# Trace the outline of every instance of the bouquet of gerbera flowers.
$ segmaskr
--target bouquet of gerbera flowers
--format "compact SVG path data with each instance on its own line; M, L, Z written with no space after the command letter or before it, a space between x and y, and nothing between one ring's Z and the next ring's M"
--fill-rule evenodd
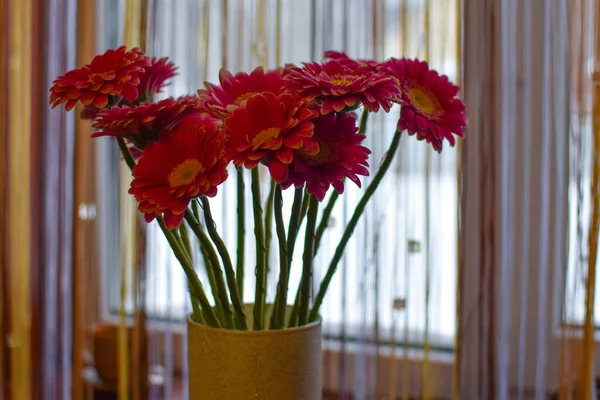
M459 89L420 60L392 59L381 63L370 60L353 60L343 53L327 52L322 63L314 62L267 71L260 67L249 73L221 71L218 85L208 83L195 95L154 101L154 97L176 73L176 67L165 58L151 58L139 50L122 47L94 58L91 63L59 77L50 90L52 107L64 104L69 111L79 102L83 105L82 118L92 119L98 136L114 136L133 175L130 189L147 221L157 221L188 278L194 320L215 327L249 330L242 302L245 250L245 226L244 169L250 169L256 264L256 283L252 329L279 329L306 324L316 319L325 294L359 219L393 160L403 131L429 143L439 152L445 140L454 145L454 135L461 136L466 125L465 105L456 97ZM389 112L394 103L401 106L400 117L388 151L364 191L345 229L316 296L311 300L313 262L338 195L343 193L347 178L360 187L360 176L369 176L369 149L362 145L368 115L381 109ZM235 167L238 195L238 226L236 261L222 239L213 220L209 201L228 177L231 163ZM278 283L270 321L265 321L268 229L264 221L274 216L279 269ZM191 239L198 240L212 294L212 303L194 268ZM300 283L291 312L286 312L290 269L294 267L294 260L302 270ZM272 184L265 209L262 202L259 169L267 169ZM305 232L301 262L291 259L302 224ZM293 204L284 206L282 191L294 187ZM319 213L319 205L331 191L327 205ZM283 207L291 208L291 217L284 219Z

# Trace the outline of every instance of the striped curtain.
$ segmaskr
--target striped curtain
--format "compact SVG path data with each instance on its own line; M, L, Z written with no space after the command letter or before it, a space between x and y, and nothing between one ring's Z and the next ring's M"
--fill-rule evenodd
M0 8L0 331L5 339L0 346L0 399L91 399L99 393L134 399L185 399L187 375L184 320L188 311L184 277L155 226L143 224L126 192L128 173L119 167L117 148L108 140L89 140L90 125L47 105L47 90L53 78L88 61L97 53L121 44L140 46L150 55L169 56L180 68L165 96L193 93L206 81L217 82L219 68L240 71L320 59L324 50L339 50L359 58L419 57L460 84L469 114L468 139L438 155L412 137L402 137L399 155L352 239L324 306L324 391L328 397L347 399L547 399L596 399L594 362L600 355L594 345L597 251L599 226L600 98L598 87L600 6L598 0L145 0L95 1L78 0L4 0ZM335 208L317 263L317 283L360 191L349 186ZM399 109L372 116L367 134L372 166L380 161L393 132ZM229 246L235 246L233 210L234 187L228 181L212 209ZM253 271L248 268L245 301L252 301ZM98 375L105 360L115 380Z

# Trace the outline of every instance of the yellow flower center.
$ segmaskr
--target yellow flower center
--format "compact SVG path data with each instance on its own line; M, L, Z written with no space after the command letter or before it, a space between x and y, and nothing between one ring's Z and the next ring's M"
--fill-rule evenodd
M430 116L437 114L438 110L438 105L436 100L429 91L419 88L411 88L408 93L411 100L415 107L416 107L424 114Z
M242 102L246 100L252 96L256 94L259 94L259 92L248 92L239 96L235 99L234 103L239 106Z
M319 149L318 153L313 155L307 154L303 152L302 157L307 163L314 165L318 165L323 164L327 162L331 162L332 155L332 151L330 146L318 139L317 141L319 145Z
M204 169L203 165L196 159L186 159L174 168L169 175L169 185L172 187L177 187L189 184L195 180L199 173L203 171Z
M272 127L267 129L262 130L251 139L251 144L255 146L259 146L272 140L278 137L281 131L278 127Z
M356 77L348 75L336 75L329 81L333 84L337 86L347 86L352 84L356 79Z

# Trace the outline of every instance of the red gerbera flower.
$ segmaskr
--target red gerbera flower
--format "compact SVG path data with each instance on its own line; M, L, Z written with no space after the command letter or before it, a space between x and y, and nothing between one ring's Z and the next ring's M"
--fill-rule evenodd
M77 69L72 70L55 80L50 90L51 94L50 101L53 108L66 102L66 111L71 110L78 101L87 106L92 104L101 109L108 104L111 97L121 96L131 102L137 98L138 92L136 87L139 83L139 76L150 64L150 59L140 50L136 48L128 50L123 46L116 50L112 49L101 55L96 56L91 63Z
M345 66L351 69L358 70L363 70L376 72L380 64L380 63L374 60L370 60L364 59L355 60L349 57L346 53L337 51L326 51L323 58L331 60L336 60Z
M159 142L150 142L132 172L134 178L129 191L139 203L138 209L145 214L146 221L150 222L158 215L163 215L167 229L177 228L181 223L186 209L193 198L200 195L215 196L217 192L217 186L226 180L228 161L225 156L227 137L219 127L220 121L209 117L189 116L180 121L170 132L160 136Z
M235 110L244 106L247 100L252 96L257 94L270 93L277 95L283 92L284 83L281 70L269 71L265 72L262 67L258 67L249 74L242 72L237 73L235 76L225 70L221 70L219 76L220 86L214 85L210 83L205 83L206 90L198 90L199 97L204 101L206 111L215 117L223 119L228 117Z
M455 141L453 134L462 137L467 121L465 114L466 107L462 101L456 97L459 90L458 86L451 83L446 76L440 76L437 71L430 69L426 61L404 59L391 59L382 65L382 70L388 73L397 80L401 91L400 103L402 107L398 126L398 130L405 130L410 134L416 134L418 139L431 143L436 151L441 152L444 138L454 147Z
M166 57L158 59L153 57L151 60L151 64L140 77L140 81L138 86L139 96L138 101L151 100L156 93L160 93L162 89L166 84L167 80L175 76L177 68L174 63L169 61L170 60Z
M368 111L375 112L381 107L386 111L390 110L393 101L398 95L398 87L392 78L388 76L383 76L371 71L349 68L337 60L331 60L323 64L315 63L305 63L303 68L293 68L286 76L288 90L295 92L321 103L321 113L326 114L334 111L340 112L346 109L356 108L361 102Z
M301 150L296 151L293 163L289 167L289 176L286 182L281 185L285 188L294 185L300 188L305 182L307 192L315 195L319 201L323 200L331 185L340 195L344 190L344 180L347 176L361 188L361 183L357 175L368 176L368 157L370 150L360 145L366 136L357 133L356 119L353 113L330 113L313 119L314 129L313 139L319 144L319 152L315 154L307 154Z
M170 129L183 118L190 115L199 115L204 113L199 97L193 96L185 96L177 99L168 98L155 103L146 102L132 108L128 106L120 107L114 107L100 111L94 121L93 126L99 130L91 137L110 136L123 136L140 149L144 149L149 141L157 141L161 133Z
M294 150L302 149L309 154L316 154L318 150L318 145L311 137L313 133L313 124L309 121L318 114L308 107L308 102L292 94L286 93L276 96L272 93L263 93L249 97L244 108L237 108L225 122L225 128L230 137L228 156L238 166L243 165L247 168L253 168L265 158L273 179L278 182L283 182L287 179L288 165L293 161Z

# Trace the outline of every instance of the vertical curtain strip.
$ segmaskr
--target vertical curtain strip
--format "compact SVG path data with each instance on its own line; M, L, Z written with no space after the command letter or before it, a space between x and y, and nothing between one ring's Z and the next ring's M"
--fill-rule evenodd
M8 47L9 35L8 14L9 0L0 3L0 161L0 284L0 335L6 337L9 326L8 320L9 314L5 311L9 305L7 299L7 289L6 285L9 267L8 241L8 232L7 226L8 215L6 211L8 206L7 189L9 184L8 167L9 154L8 149L8 108L7 104L8 82ZM5 343L0 343L0 398L8 398L8 384L6 380L8 368L7 362L8 350Z
M93 297L99 293L94 288L96 281L89 287L90 280L86 279L90 269L95 270L94 262L89 256L89 251L95 248L89 245L93 239L90 235L92 224L92 210L87 208L92 206L94 201L94 149L91 137L92 131L89 121L75 118L75 138L74 183L73 232L72 301L72 323L73 331L72 376L71 399L76 400L82 399L83 393L82 373L84 365L86 318L86 310L91 309ZM95 36L96 6L95 0L79 0L77 4L77 66L84 65L96 55L96 40ZM78 116L83 108L78 104L75 112Z
M585 313L581 373L578 390L582 399L591 399L593 379L594 334L595 326L593 319L594 315L594 307L598 237L600 229L600 66L600 28L600 4L596 4L596 8L594 13L595 39L594 70L592 79L594 84L592 106L593 162L593 171L591 187L592 205L592 214L589 228L588 241L588 254L587 276L585 298Z
M13 83L9 88L8 114L9 154L9 168L8 205L9 225L8 240L10 252L8 265L10 269L9 296L11 300L10 331L11 338L10 351L11 390L14 399L31 399L31 363L30 342L31 338L30 303L29 294L31 241L30 222L31 203L29 182L30 172L30 145L32 104L30 98L31 89L32 31L32 0L24 0L11 3L10 16L9 80Z
M120 227L122 250L120 304L120 318L118 348L119 366L118 393L119 399L124 400L129 398L130 389L133 389L134 399L139 399L140 394L138 382L133 381L133 387L130 387L130 374L133 370L129 356L131 352L129 339L130 335L126 318L126 302L128 298L133 300L135 311L137 305L136 284L133 280L136 275L138 261L136 251L139 232L137 228L137 209L134 199L129 197L127 193L131 177L131 173L125 163L121 162L120 169ZM124 39L124 44L129 47L139 47L143 44L145 33L141 32L142 22L142 0L127 0L125 4ZM140 378L136 374L132 374L131 378Z
M431 316L430 312L431 298L431 254L432 250L431 235L431 173L431 151L428 145L425 151L425 237L426 247L424 307L425 321L423 367L423 385L422 389L423 395L423 400L431 400L430 387L432 383L430 367L430 322ZM424 55L424 60L430 63L432 62L430 22L431 16L431 0L424 0L423 8Z
M462 357L461 350L462 329L461 318L462 269L462 264L461 243L462 237L460 233L461 228L460 219L460 207L462 195L462 163L458 162L456 171L457 183L457 202L456 217L458 230L457 235L456 252L457 256L456 283L456 312L455 316L456 326L456 331L454 343L453 385L452 400L459 400L461 396L460 374ZM456 39L456 83L460 88L463 82L462 69L463 62L462 55L463 38L462 35L463 19L462 0L454 0L456 27L455 33ZM463 142L459 137L457 142L458 156L458 160L462 159ZM460 97L465 97L462 93Z

